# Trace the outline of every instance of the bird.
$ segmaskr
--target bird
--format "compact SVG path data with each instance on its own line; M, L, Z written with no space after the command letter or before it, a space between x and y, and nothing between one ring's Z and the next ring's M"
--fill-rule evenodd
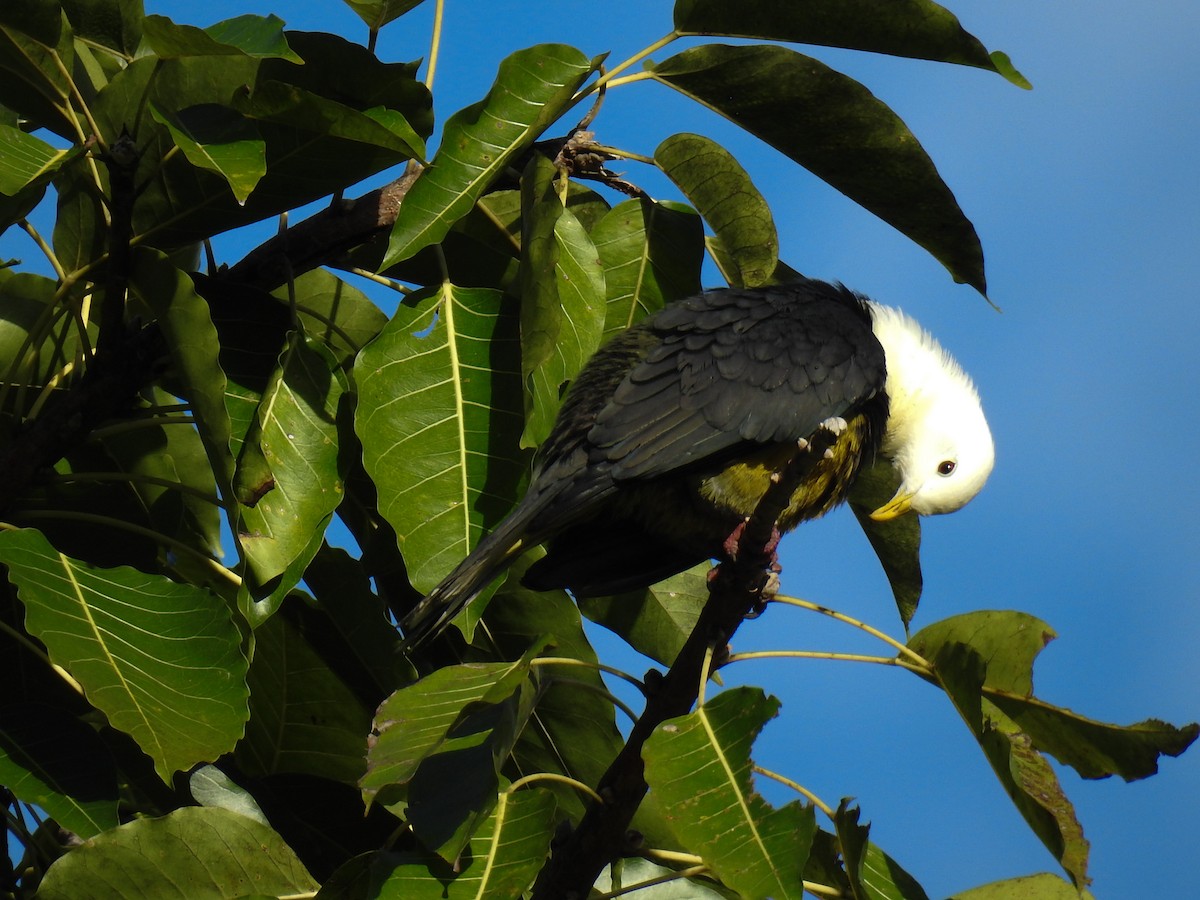
M551 431L535 457L528 489L519 504L401 621L406 649L432 639L519 556L538 544L547 552L527 568L521 583L534 590L567 589L578 598L608 595L645 587L707 560L723 558L727 540L755 509L776 470L808 442L820 437L828 448L803 477L775 525L781 535L845 502L858 474L879 458L894 467L899 486L892 498L869 515L882 522L907 514L934 515L959 510L981 490L995 464L993 439L974 382L932 336L903 311L877 303L837 283L805 279L765 287L712 289L671 303L611 339L590 358L568 388Z

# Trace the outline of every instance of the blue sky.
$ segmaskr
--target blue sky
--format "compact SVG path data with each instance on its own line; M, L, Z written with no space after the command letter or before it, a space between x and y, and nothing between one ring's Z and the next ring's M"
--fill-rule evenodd
M1193 293L1200 278L1200 120L1194 46L1200 11L1185 2L1003 3L964 0L947 4L989 48L1006 50L1035 88L1025 93L989 72L813 48L812 54L860 79L905 118L974 222L984 243L993 309L916 246L773 151L652 83L613 90L596 125L602 141L647 154L672 131L701 131L732 147L776 212L783 258L807 274L837 280L915 315L960 359L980 387L998 445L997 468L985 492L961 513L924 523L926 591L914 627L975 608L1017 608L1041 617L1061 635L1044 652L1035 673L1039 696L1093 717L1125 724L1154 716L1179 724L1200 718L1200 569L1196 449L1200 442L1200 316ZM779 661L735 669L730 679L761 684L784 701L782 716L766 728L755 755L762 764L795 777L828 801L855 795L877 841L938 897L991 880L1055 868L1055 863L1023 824L943 695L900 671L848 663ZM1083 782L1068 770L1060 773L1091 841L1096 897L1188 896L1195 889L1189 857L1200 830L1200 753L1194 750L1144 783ZM503 55L523 46L552 39L622 60L670 29L670 3L639 0L449 3L434 100L440 119L484 94ZM783 543L784 591L830 605L900 634L887 586L852 516L843 511L804 527ZM276 12L293 28L336 31L365 41L365 28L339 0L303 3L145 0L147 10L201 26L244 12ZM878 649L804 613L775 609L738 633L737 648ZM377 52L387 60L426 56L431 10L425 8L384 30ZM218 247L229 261L258 238L230 237ZM32 255L5 242L3 255Z

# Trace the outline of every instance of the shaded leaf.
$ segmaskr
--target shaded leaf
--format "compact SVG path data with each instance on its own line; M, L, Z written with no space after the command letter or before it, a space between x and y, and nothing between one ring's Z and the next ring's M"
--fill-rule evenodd
M709 224L728 256L736 265L732 279L725 273L733 287L757 287L770 283L778 262L778 238L769 206L744 169L729 152L712 140L695 134L676 134L663 141L655 151L655 162L684 193Z
M98 569L61 555L34 529L0 532L0 555L26 609L26 627L46 645L49 655L81 684L89 699L115 727L131 735L153 761L160 777L169 782L172 773L227 752L240 735L247 717L246 660L240 648L240 634L224 601L204 590L125 567Z
M364 466L379 490L379 511L396 530L414 588L427 592L469 552L485 529L495 525L512 507L525 472L525 458L516 445L523 425L516 310L514 304L495 291L448 286L408 296L379 336L360 353L354 372L359 394L355 428L363 447Z
M48 900L106 900L116 895L133 900L180 896L180 886L185 884L187 896L214 898L301 895L319 887L276 832L254 820L221 808L184 807L160 818L136 820L84 842L51 866L37 894Z
M62 0L61 5L67 16L77 37L113 51L130 59L136 52L141 36L144 13L142 0Z
M668 201L656 202L644 199L624 201L615 207L598 222L590 235L603 266L607 305L604 334L606 340L672 301L698 293L701 289L700 276L704 250L702 221L690 207Z
M254 123L223 104L207 104L183 109L173 114L150 104L150 110L156 120L168 128L175 143L193 165L220 174L228 183L238 203L243 204L267 171L266 145Z
M1001 52L989 53L981 42L963 29L955 15L931 0L898 0L881 5L875 0L809 0L803 3L780 4L769 0L749 0L734 5L722 0L677 0L674 10L675 29L684 33L731 36L826 45L967 65L995 71L1021 88L1031 87Z
M608 597L579 598L579 608L589 619L613 631L624 639L635 649L665 666L671 666L690 634L709 596L707 575L712 565L706 562L662 581L646 589Z
M376 711L368 752L368 769L360 783L364 798L370 803L387 788L409 783L422 761L438 750L451 737L451 729L468 708L476 704L494 705L512 696L527 676L529 660L523 659L515 663L483 663L454 665L439 669L415 683L393 693ZM386 794L381 800L388 802Z
M390 267L428 245L440 242L454 223L466 214L506 165L570 107L573 94L597 65L572 47L548 43L519 51L502 60L495 84L483 100L454 114L447 122L439 149L432 163L407 194L395 221L383 268Z
M371 710L364 706L313 647L312 641L284 615L273 616L255 631L255 654L249 670L250 719L243 739L236 746L236 760L243 771L254 776L288 773L312 774L354 786L365 770L366 743L371 721Z
M293 285L297 317L308 335L322 342L335 356L342 367L349 368L358 352L383 329L389 318L375 303L361 291L324 269L317 268L295 279ZM289 289L285 286L274 293L277 298L286 302Z
M986 294L982 250L977 235L923 148L898 116L859 83L815 60L786 48L772 45L703 45L646 67L651 76L718 112L777 149L924 247L956 277Z
M399 853L379 852L356 857L334 874L317 894L318 900L369 900L391 898L407 900L507 900L524 894L545 861L553 831L555 807L552 794L536 789L500 793L493 811L471 840L469 851L453 866L436 855L415 852Z
M881 564L890 584L901 619L906 631L917 610L923 587L923 577L920 560L921 523L918 515L908 515L881 522L870 518L870 513L882 506L894 495L900 484L899 474L893 465L885 461L877 461L861 470L851 489L849 505Z
M424 0L343 0L372 30L377 30L421 4Z
M813 810L796 801L774 809L753 789L750 748L761 727L777 713L779 703L755 688L737 688L725 691L690 714L670 720L656 728L643 749L649 788L666 810L670 824L686 847L700 854L720 880L746 898L800 898L804 893L802 873L816 827Z
M276 57L299 61L299 57L290 49L283 31L284 21L275 16L244 15L220 22L206 28L177 23L163 16L151 15L143 18L142 27L145 41L157 56L165 59L175 57L196 56L244 55L257 58Z
M0 707L0 782L20 800L44 810L63 827L85 838L116 826L118 794L117 771L107 750L93 728L63 709L40 703L9 703Z
M74 44L72 31L57 4L38 0L6 0L0 7L0 76L0 104L15 111L38 127L44 127L70 141L82 143L84 136L77 131L71 107L71 87L69 73L74 69Z

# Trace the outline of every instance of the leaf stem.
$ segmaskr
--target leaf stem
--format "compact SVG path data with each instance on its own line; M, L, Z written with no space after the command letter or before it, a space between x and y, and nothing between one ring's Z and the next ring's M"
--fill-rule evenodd
M215 495L198 488L165 478L137 473L111 472L74 472L72 473L52 473L47 480L54 482L125 482L158 486L188 494L218 507L223 507L222 501Z
M359 267L351 266L347 266L343 270L347 272L358 276L376 283L402 294L406 294L413 293L411 289L400 282Z
M58 280L65 279L66 274L52 248L45 240L33 224L23 217L18 224L34 242L52 266Z
M624 671L602 663L578 659L571 657L538 657L530 662L531 667L539 665L558 665L583 667L606 673L622 679L637 688L641 693L645 694L645 684L640 680Z
M709 872L707 865L697 865L688 868L667 874L605 893L592 895L590 900L607 900L647 888L681 879L689 878Z
M440 52L440 46L443 27L444 13L444 0L437 0L434 7L434 19L431 38L431 43L425 85L428 89L432 90L435 75Z
M831 651L793 650L768 650L766 651L750 651L730 654L724 661L724 665L747 660L775 658L819 659L870 663L900 667L921 673L927 671L912 663L896 657L888 657L860 654L843 653Z
M777 595L769 602L776 602L816 612L857 628L886 643L896 649L900 655L906 656L920 669L927 672L932 668L929 662L902 643L883 632L869 625L840 612L815 603L797 598Z
M586 87L581 92L581 96L592 93L603 87L610 87L618 82L625 82L639 79L644 76L636 75L624 79L616 79L615 76L631 67L681 37L679 32L673 30L661 38L608 71L599 79Z
M835 813L834 809L809 790L793 780L783 775L767 769L756 764L752 764L752 771L778 782L802 795L818 808L828 817L832 819Z
M596 803L604 804L602 796L585 783L558 773L541 772L527 775L515 781L507 788L506 793L513 793L523 786L540 781L552 781L566 784L587 795Z
M192 425L196 421L190 416L177 416L172 415L149 418L142 418L118 422L111 425L95 429L90 433L93 438L102 438L155 425Z

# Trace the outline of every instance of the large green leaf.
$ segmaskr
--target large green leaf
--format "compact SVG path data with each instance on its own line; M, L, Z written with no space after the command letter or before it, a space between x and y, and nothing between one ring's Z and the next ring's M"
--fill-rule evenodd
M148 248L137 248L129 286L134 294L155 315L171 353L175 374L180 380L181 394L189 403L223 497L228 496L234 473L234 457L231 449L232 427L224 397L228 382L219 362L221 345L207 305L188 276L173 265L165 255Z
M292 285L297 317L308 335L321 341L337 358L340 366L349 368L358 352L383 329L389 318L361 291L324 269L315 269L295 279ZM286 302L290 294L287 286L275 291L275 296Z
M255 820L221 808L184 807L161 818L138 819L82 843L51 866L37 894L47 900L107 900L115 896L136 900L159 900L164 897L229 898L304 896L320 887L276 832Z
M359 395L355 429L363 446L363 464L378 488L380 512L396 530L414 588L427 592L468 553L484 530L499 521L513 507L526 467L518 442L523 423L516 308L497 291L446 286L408 297L379 336L360 353L354 373Z
M605 340L670 302L697 293L701 290L701 269L704 255L703 222L690 207L668 201L658 202L641 199L621 202L600 220L590 234L603 267L607 302L604 333Z
M874 0L808 0L802 3L779 3L775 0L745 0L734 5L723 0L677 0L674 11L675 30L687 34L721 35L827 45L973 66L993 70L1018 86L1028 88L1030 84L1015 70L1003 52L989 53L981 42L963 29L955 15L931 0L893 0L883 5Z
M85 838L117 825L118 782L116 768L102 741L93 728L63 709L39 703L8 703L0 707L0 782L20 800L43 809L63 827Z
M647 64L647 71L655 78L716 111L773 146L921 245L946 266L952 275L986 293L982 249L974 229L926 153L901 119L862 85L812 58L775 45L730 46L712 44L691 48L658 64Z
M142 0L62 0L61 4L77 38L85 40L93 47L106 48L122 58L131 59L136 52L142 35L142 24L145 17Z
M659 726L647 741L643 750L647 781L684 846L700 855L720 880L746 898L800 898L804 892L802 874L816 828L813 810L796 801L774 809L753 789L750 748L761 727L778 713L778 700L766 697L759 689L746 687L726 690L688 715L672 719Z
M77 113L73 110L70 76L74 60L73 34L57 3L40 0L6 0L0 8L0 104L15 111L38 127L44 127L68 140L81 143L85 136Z
M345 377L331 353L318 341L293 332L281 358L276 374L264 393L258 409L258 427L255 434L273 478L273 486L253 508L242 508L240 539L257 582L263 586L277 577L305 553L324 531L324 526L344 495L339 459L338 408L347 387ZM285 591L296 584L283 584Z
M146 44L157 56L164 59L185 56L243 55L260 58L277 57L299 62L300 58L289 47L283 30L284 22L276 16L245 15L220 22L203 29L190 25L176 23L163 16L151 15L144 18L142 25Z
M247 717L246 659L240 648L240 633L224 600L204 590L125 567L99 570L58 553L35 529L0 532L0 555L25 607L27 629L44 643L53 662L67 669L113 726L131 735L154 762L157 773L167 782L173 773L228 752L241 734Z
M393 693L377 710L374 723L374 734L368 749L368 768L360 783L364 797L369 804L377 798L386 804L395 794L394 787L406 785L416 773L420 764L452 738L452 729L469 708L481 704L493 706L506 700L518 690L528 674L528 658L514 663L484 663L455 665L439 669L417 682Z
M706 562L642 590L608 597L580 598L578 607L591 620L613 631L624 639L635 649L665 666L672 664L692 631L709 596L707 576L712 566Z
M447 122L438 151L432 163L407 194L395 222L383 268L387 268L442 240L453 224L463 216L516 155L529 147L570 106L576 90L599 63L587 60L578 50L564 45L546 44L513 53L501 63L495 84L483 100L454 114Z
M992 883L956 893L948 900L1094 900L1091 892L1079 889L1055 875L1048 873L1041 873Z
M536 447L549 435L566 386L600 345L605 316L605 291L603 274L596 250L579 220L566 208L555 189L555 166L539 155L527 169L523 181L523 253L520 268L522 373L526 389L526 424L521 446Z
M736 269L730 281L735 287L758 287L770 282L778 262L778 238L769 206L744 169L730 153L711 139L693 134L677 134L663 141L655 151L655 162L675 182L708 222Z
M317 894L318 900L507 900L524 895L545 860L553 832L555 808L553 796L543 790L526 790L499 793L493 811L471 840L469 851L453 866L436 855L415 852L401 853L378 852L354 858L331 877Z
M239 204L244 204L267 170L266 144L254 123L228 107L220 104L205 104L173 112L165 112L152 103L150 109L156 121L167 127L174 142L193 165L219 174L227 181Z
M371 722L371 710L363 704L315 649L311 636L301 631L285 614L272 617L255 631L255 654L249 670L250 718L244 738L237 745L236 758L241 769L251 776L296 773L315 775L355 786L365 771L366 744Z
M0 193L13 197L28 186L43 184L72 151L58 149L36 137L13 127L0 123Z

